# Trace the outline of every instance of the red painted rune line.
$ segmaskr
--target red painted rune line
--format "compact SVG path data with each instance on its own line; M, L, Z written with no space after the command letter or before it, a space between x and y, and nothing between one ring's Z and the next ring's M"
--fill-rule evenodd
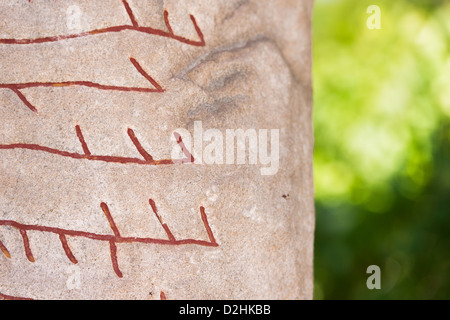
M100 234L82 231L73 230L37 225L29 225L23 224L10 220L0 220L0 226L9 226L18 229L23 238L24 248L27 259L31 262L35 262L28 237L28 232L36 232L50 233L58 235L63 248L66 255L71 262L75 264L78 262L68 244L67 237L80 237L98 241L108 242L110 247L110 253L112 266L114 271L118 277L122 278L123 275L119 267L117 252L117 244L124 243L132 243L153 244L179 246L180 245L195 245L209 247L215 247L219 246L215 239L207 218L204 206L200 207L201 216L204 227L208 235L209 241L204 240L190 239L177 240L171 232L167 224L163 223L160 215L158 215L156 206L154 201L150 198L149 202L153 211L166 232L168 239L149 238L137 237L127 237L121 236L117 226L106 203L102 202L100 206L104 213L111 227L113 234ZM4 244L0 242L0 248L4 255L10 260L11 256Z
M77 81L55 82L37 82L0 84L0 89L8 89L14 92L25 105L33 112L37 112L37 108L30 103L21 91L22 89L41 87L57 87L82 86L102 90L132 92L155 93L161 93L165 91L158 82L155 81L141 66L136 59L130 57L130 61L139 73L148 81L152 84L153 88L135 87L105 85L89 81Z
M27 233L28 232L24 229L19 229L21 235L23 239L23 241L25 252L27 259L31 262L35 262L30 246L29 239Z
M33 300L35 299L20 297L16 296L12 296L4 294L0 292L0 300Z
M155 203L154 200L150 199L149 201L150 205L158 220L162 226L166 233L169 239L169 240L173 241L177 241L176 240L166 223L163 223L161 216L158 213L158 211Z
M132 9L126 0L121 0L131 21L131 25L122 25L93 30L77 34L55 36L32 39L0 39L0 44L28 44L53 42L83 37L101 34L131 30L143 33L156 35L176 40L183 43L194 46L205 46L204 36L195 19L191 14L190 17L198 36L200 40L196 41L187 39L183 37L175 35L169 21L169 13L164 9L164 19L165 25L168 31L165 31L148 27L141 27L136 19ZM37 113L37 108L28 100L21 90L29 88L42 87L54 87L83 86L103 90L131 92L160 93L165 91L158 82L153 79L142 67L137 60L131 57L130 61L139 73L148 81L152 84L153 88L133 87L110 85L106 85L90 81L74 81L52 82L36 82L18 83L0 84L0 89L8 89L14 92L21 101L32 111Z
M29 298L14 296L7 295L0 292L0 300L12 300L10 301L17 300L33 300L35 299ZM160 300L167 300L167 298L164 292L162 291L160 291Z
M77 264L78 262L74 255L73 254L67 242L67 240L66 236L62 233L59 234L59 235L61 243L66 254L66 255L73 264Z
M96 161L101 161L110 163L127 164L148 165L155 166L194 163L195 160L186 147L179 134L175 132L174 133L177 143L186 156L186 159L174 160L170 159L154 160L152 156L144 149L135 134L131 127L126 131L139 153L143 156L143 159L139 158L99 155L93 155L89 149L79 126L77 125L75 128L77 136L81 144L84 153L75 153L47 147L35 144L25 144L21 143L15 144L0 144L0 150L6 150L23 149L44 152L60 156L74 159Z
M200 47L205 46L205 42L203 34L196 21L194 16L190 14L190 18L197 34L200 40L191 40L181 36L176 35L170 25L168 18L168 12L164 9L164 19L167 31L156 29L149 27L144 27L140 26L130 6L126 0L122 0L125 9L131 21L131 25L121 25L98 29L75 34L53 36L30 39L18 39L12 38L0 39L0 44L32 44L54 42L103 34L121 32L127 30L164 37L166 38L175 40L185 44Z
M16 88L10 88L20 99L31 111L36 112L37 112L36 106L35 108L26 98L22 93L21 91Z
M2 242L0 240L0 249L7 258L11 258L11 256L9 252Z

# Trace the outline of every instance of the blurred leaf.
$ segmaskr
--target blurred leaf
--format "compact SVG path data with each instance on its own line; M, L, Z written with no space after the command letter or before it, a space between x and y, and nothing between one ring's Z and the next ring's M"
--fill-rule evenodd
M450 299L450 277L446 277L450 269L450 236L448 232L450 225L450 85L450 3L446 1L379 0L376 4L381 8L381 30L369 30L366 25L366 9L373 1L357 0L316 0L314 15L314 77L315 173L317 218L315 256L316 299ZM382 273L382 289L370 291L366 286L366 268L373 264L380 265Z

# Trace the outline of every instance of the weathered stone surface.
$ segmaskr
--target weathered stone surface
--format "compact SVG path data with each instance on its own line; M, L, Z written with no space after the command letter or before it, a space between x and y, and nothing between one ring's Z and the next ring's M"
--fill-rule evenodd
M312 0L223 0L213 1L99 0L93 1L71 0L6 0L0 2L0 250L0 293L2 298L23 297L37 299L251 299L312 299L312 272L314 216L312 174L312 156L310 23ZM204 153L211 140L192 146L182 129L191 134L193 143L201 123L204 134L210 128L223 135L225 145L226 129L279 130L279 140L269 139L273 151L279 146L279 165L266 176L261 169L271 166L260 162L226 163L224 150L224 164L208 164ZM182 150L172 134L180 133L187 148L197 163L171 163L172 150ZM253 147L259 153L263 147L261 143Z

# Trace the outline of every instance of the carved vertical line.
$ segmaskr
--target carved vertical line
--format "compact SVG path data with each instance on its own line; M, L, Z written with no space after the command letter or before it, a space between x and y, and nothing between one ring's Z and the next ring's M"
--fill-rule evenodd
M108 221L113 232L116 238L117 237L121 237L120 234L119 230L116 225L114 220L106 203L102 202L101 205L100 205Z
M31 262L35 262L30 246L29 239L26 230L22 229L20 229L20 233L23 239L24 247L27 259Z
M112 265L115 272L118 277L122 279L123 275L120 269L118 264L117 253L117 247L114 241L110 241L110 250Z
M91 155L91 153L89 149L82 133L81 129L79 125L75 125L77 126L75 127L77 136L82 146L83 151L85 155Z
M73 254L67 242L66 236L63 234L59 234L59 236L61 243L66 255L70 261L74 264L77 264L78 262L74 255Z
M191 20L193 23L195 29L200 39L200 46L204 46L205 44L204 36L201 30L197 24L195 17L192 15L190 15Z
M122 2L124 5L127 13L131 21L133 26L135 27L139 27L139 25L129 4L127 1L128 0L122 0Z
M11 89L19 98L31 111L36 112L37 112L36 106L35 108L26 98L21 92L21 91L15 88L11 88Z
M167 225L168 224L163 223L162 219L159 214L158 214L156 205L153 199L149 199L149 202L152 209L160 223L164 229L170 241L175 242L176 240L176 239L172 233Z
M6 257L10 259L11 257L11 256L5 245L0 241L0 249Z
M147 162L152 163L154 162L154 160L152 156L144 149L140 142L137 138L134 132L131 128L130 129L129 127L127 132L130 138L138 151L144 158Z
M202 206L200 207L201 217L206 230L211 243L213 244L217 244L211 228L208 222L206 213L205 212L205 208Z
M164 10L164 20L167 30L168 28L169 33L173 35L174 33L169 21L168 17L168 13L167 10Z

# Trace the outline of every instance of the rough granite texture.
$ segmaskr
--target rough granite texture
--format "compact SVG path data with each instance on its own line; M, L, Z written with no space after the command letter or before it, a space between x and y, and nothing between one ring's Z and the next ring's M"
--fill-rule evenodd
M0 298L73 299L311 299L313 292L313 247L314 217L312 159L313 144L312 125L310 32L312 0L219 0L215 1L127 0L1 0L0 5L0 270ZM280 129L280 165L276 175L261 175L261 165L243 164L179 164L149 165L148 154L156 160L170 159L175 142L172 132L181 127L193 134L195 121L202 121L203 129ZM135 88L151 88L154 92L140 92Z

